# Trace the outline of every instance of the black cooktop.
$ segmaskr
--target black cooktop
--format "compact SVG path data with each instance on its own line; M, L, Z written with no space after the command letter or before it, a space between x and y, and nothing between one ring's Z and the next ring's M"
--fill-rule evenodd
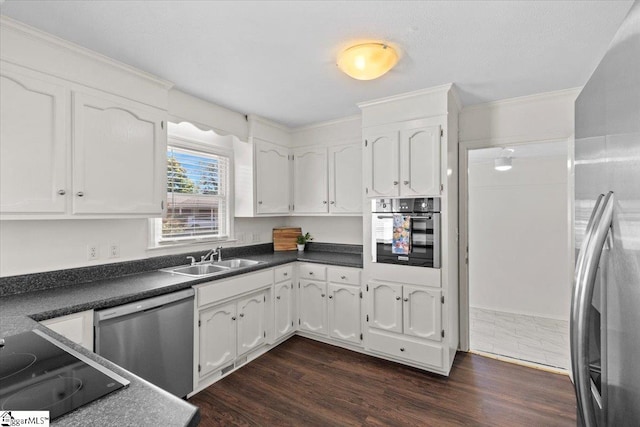
M39 331L35 330L4 338L4 345L0 345L0 410L47 410L51 420L128 385L128 381Z

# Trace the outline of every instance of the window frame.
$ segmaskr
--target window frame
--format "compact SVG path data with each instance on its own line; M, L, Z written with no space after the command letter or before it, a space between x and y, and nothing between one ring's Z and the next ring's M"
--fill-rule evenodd
M226 196L226 233L222 235L184 236L184 237L163 238L162 233L162 221L169 212L169 204L165 198L165 208L162 218L151 218L149 226L150 230L149 237L149 249L158 248L182 246L187 246L195 244L213 242L220 243L234 240L234 206L235 202L234 195L234 162L233 149L218 144L206 142L178 135L167 135L167 142L164 159L165 165L164 184L165 192L163 197L167 198L167 178L166 167L168 158L167 154L169 147L194 151L206 154L226 157L228 162L227 167ZM208 133L212 131L201 131Z

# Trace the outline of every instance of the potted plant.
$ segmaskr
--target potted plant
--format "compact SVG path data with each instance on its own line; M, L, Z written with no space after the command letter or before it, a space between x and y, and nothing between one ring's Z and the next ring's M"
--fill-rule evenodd
M306 234L300 234L297 238L297 247L299 252L303 252L305 248L306 243L309 241L313 240L313 238L308 231Z

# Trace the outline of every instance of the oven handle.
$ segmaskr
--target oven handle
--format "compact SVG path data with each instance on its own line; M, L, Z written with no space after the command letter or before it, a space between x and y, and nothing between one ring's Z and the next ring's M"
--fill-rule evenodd
M595 410L591 397L591 381L589 373L589 357L588 352L589 346L588 323L589 310L593 295L596 276L605 241L612 224L614 199L613 192L609 192L601 202L602 195L598 198L587 227L587 233L577 262L571 310L571 355L572 367L579 410L586 427L596 427Z

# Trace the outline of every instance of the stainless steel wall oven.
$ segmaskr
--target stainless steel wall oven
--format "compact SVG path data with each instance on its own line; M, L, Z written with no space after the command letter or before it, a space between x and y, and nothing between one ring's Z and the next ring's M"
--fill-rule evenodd
M399 198L397 199L377 199L372 201L372 234L373 238L372 247L372 256L373 262L436 268L441 268L440 254L441 250L440 239L441 233L440 198Z

